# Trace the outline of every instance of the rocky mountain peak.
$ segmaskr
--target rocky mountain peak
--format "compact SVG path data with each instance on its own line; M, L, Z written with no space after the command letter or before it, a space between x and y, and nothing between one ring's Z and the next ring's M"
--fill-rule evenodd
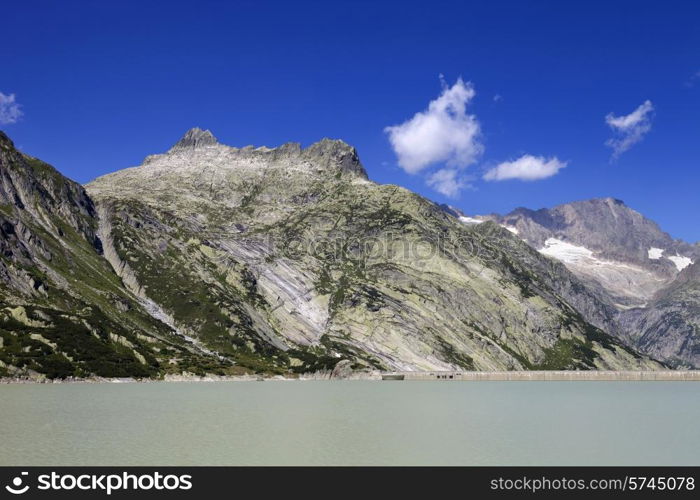
M202 155L207 158L208 164L229 163L233 162L246 161L252 158L268 162L293 163L299 161L305 161L331 173L347 173L367 179L368 177L355 148L341 140L325 138L303 149L299 143L293 142L286 143L276 148L248 146L240 148L220 144L211 131L198 128L192 128L164 155L151 155L144 160L144 165L152 165L158 162L166 162L173 166L173 158L185 159L187 165L192 165L192 161L202 161ZM210 148L210 146L220 146L217 148ZM213 153L217 158L210 157Z
M573 202L536 210L520 207L505 215L475 216L482 220L488 219L506 227L537 250L544 254L564 262L570 270L582 278L596 282L612 296L615 302L623 307L644 305L663 287L667 285L687 266L698 260L698 249L683 241L675 240L655 223L616 198L605 197Z
M218 144L218 141L210 130L204 130L196 127L187 131L183 137L175 144L171 150L180 149L198 148L198 147Z
M580 203L603 204L610 206L626 206L624 201L616 198L610 197L603 197L601 198L595 198L584 201Z
M566 211L567 209L574 210L579 214L584 214L588 212L594 214L598 217L604 217L616 214L626 214L630 216L637 216L638 212L627 206L622 200L610 197L596 198L569 203L557 206L552 210Z
M313 144L304 150L305 154L321 164L335 164L343 171L355 173L367 179L367 174L359 159L356 149L342 140L325 138L320 141Z
M339 139L324 138L319 141L310 145L306 148L307 152L321 156L328 154L332 155L336 155L344 153L348 153L351 154L356 153L355 149L344 141Z

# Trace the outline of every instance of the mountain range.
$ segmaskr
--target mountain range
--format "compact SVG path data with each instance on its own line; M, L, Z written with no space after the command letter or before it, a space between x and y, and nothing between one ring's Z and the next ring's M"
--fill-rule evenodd
M610 198L574 202L548 209L534 210L519 208L504 216L494 214L470 217L451 207L445 208L466 224L479 224L486 221L492 221L504 227L541 253L564 263L568 269L586 283L602 301L614 307L616 311L615 328L611 330L627 344L674 365L697 367L700 362L700 327L695 290L698 284L700 244L694 245L672 238L654 223L619 200Z
M4 133L0 140L0 377L160 377L168 373L221 374L263 373L292 374L347 367L357 370L465 370L600 369L629 370L699 366L698 334L700 294L699 247L670 238L654 224L616 199L589 200L541 210L518 209L507 215L468 216L453 208L439 205L400 186L376 184L369 179L355 149L342 141L325 139L306 148L291 142L275 148L223 146L208 130L192 129L167 152L147 157L141 165L103 176L83 186L66 178L49 165L18 150Z

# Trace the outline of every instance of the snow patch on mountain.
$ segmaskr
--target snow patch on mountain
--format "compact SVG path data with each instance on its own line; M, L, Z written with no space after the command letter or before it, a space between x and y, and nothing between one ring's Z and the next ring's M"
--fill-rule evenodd
M664 251L664 250L659 248L651 247L648 251L648 258L652 260L657 260L661 258Z
M554 238L548 238L545 242L545 246L537 251L548 256L553 257L566 263L578 262L584 259L593 258L593 252L585 247L579 246Z
M679 255L669 256L668 259L672 261L675 265L679 272L681 271L693 263L691 259L687 257Z
M599 283L615 297L624 298L617 306L621 309L632 307L644 307L654 294L662 285L664 281L652 272L639 266L632 264L601 259L595 256L594 252L586 247L580 246L555 238L548 238L545 242L545 246L537 251L543 254L554 258L564 263L571 271L580 276L592 279Z

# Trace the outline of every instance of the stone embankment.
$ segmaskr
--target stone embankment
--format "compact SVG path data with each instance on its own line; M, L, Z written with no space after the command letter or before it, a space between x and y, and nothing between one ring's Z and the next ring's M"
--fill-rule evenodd
M444 372L440 371L424 372L394 372L405 376L403 380L492 381L700 381L700 370L635 371L514 371L492 372Z
M48 379L42 376L33 378L27 377L0 377L0 384L45 383L131 383L184 382L262 381L347 380L380 380L385 377L389 380L422 381L591 381L700 381L700 370L634 371L513 371L491 372L425 371L391 372L342 370L338 369L303 374L291 377L263 375L218 376L214 375L198 376L191 374L169 374L161 379L109 378L98 377L57 379Z

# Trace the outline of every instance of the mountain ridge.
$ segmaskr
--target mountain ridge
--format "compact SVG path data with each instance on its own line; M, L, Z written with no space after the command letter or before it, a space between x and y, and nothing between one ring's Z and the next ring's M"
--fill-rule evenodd
M110 285L144 325L128 332L103 331L142 365L139 355L147 361L150 376L184 372L239 373L243 372L298 373L331 369L342 360L358 370L387 369L416 370L657 369L662 366L603 331L613 329L612 308L562 265L545 257L493 222L470 228L429 200L398 186L370 182L354 148L341 141L325 139L303 149L291 142L276 148L234 148L214 142L212 134L200 129L186 134L180 147L145 158L144 164L100 177L85 187L94 209L87 222L100 244L80 259L100 270L98 283L73 291L81 301ZM92 298L92 308L118 320L122 311ZM31 373L9 356L4 369L16 373ZM71 356L64 369L74 375L82 362ZM63 239L71 253L78 242ZM32 370L44 374L39 360ZM102 329L117 329L105 320Z
M617 327L607 329L644 352L668 360L680 366L698 366L700 359L697 353L700 349L698 299L692 291L698 285L697 264L700 254L700 247L671 237L655 223L616 198L601 198L574 202L536 210L520 207L505 215L467 216L451 207L447 210L466 224L479 224L486 220L491 220L509 229L539 252L562 262L605 302L613 304L618 311L614 322Z
M201 151L189 151L186 159L170 154L157 157L162 175L152 177L144 170L153 167L151 156L142 166L98 179L87 185L91 194L101 200L114 198L137 199L154 207L167 207L173 213L185 217L195 211L199 214L230 212L227 220L237 219L236 224L228 224L208 215L200 231L207 226L222 224L214 231L207 232L210 245L227 234L238 234L240 239L251 233L287 238L290 233L277 234L277 225L286 225L285 220L293 213L302 221L308 217L302 214L310 212L312 217L338 212L340 216L334 224L325 219L318 225L338 228L338 221L346 221L351 217L342 215L347 206L364 199L369 206L358 205L354 210L361 213L368 208L384 210L393 203L392 198L401 199L401 205L419 211L420 215L406 217L405 208L398 211L389 209L407 221L424 218L430 212L432 218L442 213L434 204L402 188L388 185L381 186L367 180L363 167L360 175L345 177L342 171L357 172L355 165L361 166L355 150L344 143L325 139L303 150L297 145L285 145L274 149L249 147L231 150L226 146L208 147ZM208 201L211 206L202 205L200 196L196 205L183 205L184 194L174 199L171 194L179 189L179 185L186 185L187 195L205 190L212 184L226 187L220 196L211 196ZM259 264L238 247L238 241L224 241L214 245L247 260L246 265L254 271ZM168 183L167 195L155 194L151 185L147 194L143 194L143 189L153 179L156 185ZM275 260L269 254L273 247L285 243L265 241L253 245L268 254L264 259ZM320 169L305 164L311 156L317 163L329 149L331 154L325 167ZM291 234L295 237L317 236L320 232L311 227L305 227L301 235L296 228ZM336 203L345 195L345 191L356 193L344 205ZM269 269L264 269L257 282L280 278L268 278ZM331 318L319 308L315 313L327 323ZM368 202L376 197L385 199L375 208ZM272 159L263 165L255 164L254 159L265 157ZM303 327L319 333L322 329L320 324ZM309 332L296 340L313 339L316 334ZM281 165L278 150L293 152L283 155ZM364 228L355 227L352 231L361 235ZM602 325L607 321L602 317L595 321ZM447 220L440 215L439 227ZM310 293L309 289L300 290L301 295ZM274 288L274 284L266 283L262 286ZM303 151L311 152L310 156L303 156ZM375 212L363 216L376 217ZM247 197L241 194L245 191L251 194ZM390 356L384 360L393 363ZM209 183L201 181L205 176ZM413 206L420 199L419 206ZM338 270L341 279L344 274ZM339 176L338 165L342 169ZM382 233L379 228L374 232Z

